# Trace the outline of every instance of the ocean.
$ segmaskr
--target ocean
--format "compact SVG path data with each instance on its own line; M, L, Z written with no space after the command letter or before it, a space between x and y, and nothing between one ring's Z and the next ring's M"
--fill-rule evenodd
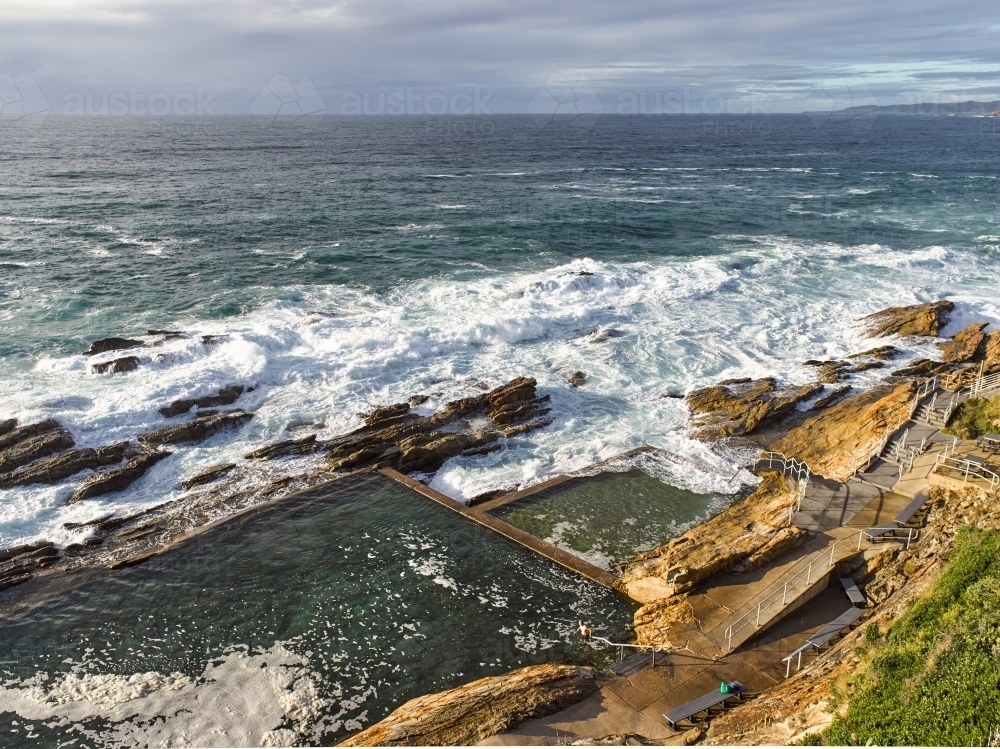
M432 487L456 499L524 487L649 443L683 459L646 469L671 488L652 512L639 501L623 502L638 530L595 536L579 524L599 524L600 491L556 492L536 505L510 508L511 521L611 562L654 544L649 528L681 529L752 486L744 453L692 440L681 394L724 378L773 376L799 384L815 379L804 360L836 358L875 346L856 320L883 307L947 298L957 303L945 335L980 319L1000 324L1000 135L985 118L888 116L817 123L807 116L720 117L678 115L539 124L530 117L331 118L263 127L253 118L49 118L34 127L4 126L0 165L0 419L58 419L82 446L101 447L165 425L158 409L175 399L208 395L231 383L254 387L237 403L256 415L242 428L177 450L126 491L66 505L79 480L7 490L0 498L0 547L44 538L64 545L79 538L63 524L137 511L183 495L181 478L310 429L324 438L350 431L371 408L427 394L421 413L521 375L534 377L552 409L552 425L508 440L499 452L451 459L431 480ZM345 556L278 560L257 588L235 597L248 610L199 602L196 586L228 585L264 563L233 548L231 567L187 580L158 618L169 628L136 635L123 589L149 604L173 572L153 565L98 581L26 619L11 620L0 663L8 685L59 692L36 676L63 669L61 686L84 673L109 678L149 671L191 679L242 658L270 658L325 693L364 694L374 673L381 693L332 713L328 705L294 728L302 740L328 740L381 717L402 699L538 660L540 641L560 658L581 658L571 630L577 617L599 618L618 634L631 618L628 603L502 545L490 553L462 547L463 530L438 531L443 520L406 509L397 489L347 488L325 539ZM473 621L458 658L416 668L399 686L386 675L395 663L356 632L353 651L340 652L324 617L339 606L373 609L396 588L381 576L366 588L349 581L377 549L350 545L359 536L387 542L385 568L400 571L399 592L424 612L451 611L423 631L444 650L456 647L443 635ZM84 352L96 338L141 336L149 329L181 331L180 337L148 336L135 372L95 375ZM137 662L133 652L89 643L107 623L93 611L113 611L131 649L169 649L161 661ZM284 623L272 621L287 575L308 563L332 565L332 577L302 577ZM474 558L512 556L518 574L490 593L498 568L476 578ZM140 734L113 721L108 711L86 736L127 743ZM910 357L937 355L933 342L893 341ZM189 610L196 630L217 629L193 641L174 635ZM44 621L36 649L19 649L16 637ZM371 631L381 637L412 621L390 614ZM67 643L68 665L56 666L45 639ZM481 611L440 602L426 591L480 602ZM857 385L874 384L888 375L876 369L856 376ZM646 479L630 473L629 486L658 497ZM551 615L510 596L543 599ZM340 675L343 659L359 661L356 671ZM576 370L587 376L581 388L567 382Z
M65 542L61 523L140 508L180 495L179 478L285 437L296 426L323 424L321 436L340 434L360 423L358 413L420 393L434 394L425 409L468 392L472 383L531 375L552 398L554 423L489 456L454 459L435 476L432 487L457 498L529 484L647 443L709 462L728 478L732 467L686 435L687 412L673 396L726 377L775 375L797 383L812 379L804 360L838 357L869 345L855 319L884 306L949 297L959 305L952 327L977 319L1000 320L996 290L1000 266L1000 137L983 118L881 116L862 124L831 120L819 127L806 115L721 118L682 116L601 117L588 129L557 121L541 127L529 117L451 118L327 118L313 126L262 126L252 118L50 118L35 127L5 131L0 189L0 418L58 419L83 447L105 445L163 425L158 408L177 398L207 395L232 382L257 388L239 401L257 415L240 433L179 451L175 460L161 462L128 492L70 506L63 504L73 487L29 487L4 493L0 546L43 537ZM117 375L92 375L84 350L98 337L140 335L150 328L189 332L146 353L138 371ZM683 489L733 491L720 477L691 472ZM584 388L568 387L567 376L578 369L588 376ZM205 347L199 335L225 335L221 346Z

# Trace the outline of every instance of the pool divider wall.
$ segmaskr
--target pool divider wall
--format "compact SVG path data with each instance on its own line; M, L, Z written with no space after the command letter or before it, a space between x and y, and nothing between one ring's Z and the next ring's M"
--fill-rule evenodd
M378 472L431 500L497 533L545 558L602 586L612 589L616 578L613 574L493 516L482 510L486 505L474 508L452 499L405 475L392 469L384 468ZM573 476L559 477L566 479Z

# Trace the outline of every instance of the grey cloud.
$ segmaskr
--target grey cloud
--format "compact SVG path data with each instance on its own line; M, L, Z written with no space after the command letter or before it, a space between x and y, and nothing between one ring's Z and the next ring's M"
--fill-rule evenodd
M97 13L86 1L51 16L25 5L0 10L0 74L32 76L49 97L58 101L71 92L164 91L170 94L202 88L214 92L220 111L244 112L276 72L297 80L308 74L324 98L335 104L352 91L374 95L412 87L422 92L488 89L504 107L519 112L552 73L575 71L585 74L597 92L610 100L624 92L660 92L707 87L726 95L753 90L770 93L775 111L801 109L811 91L829 77L863 74L870 78L872 91L880 98L921 93L931 96L988 86L991 74L976 70L983 63L1000 63L1000 11L994 1L964 0L950 4L944 16L937 1L917 0L901 8L859 0L842 2L777 0L749 3L730 0L661 2L500 2L441 0L416 3L391 0L328 2L305 0L293 2L108 2Z

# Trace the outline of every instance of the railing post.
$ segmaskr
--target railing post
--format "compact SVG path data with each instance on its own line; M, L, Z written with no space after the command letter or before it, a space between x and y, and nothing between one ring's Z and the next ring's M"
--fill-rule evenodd
M810 562L807 569L807 587L811 582L811 576L812 562Z

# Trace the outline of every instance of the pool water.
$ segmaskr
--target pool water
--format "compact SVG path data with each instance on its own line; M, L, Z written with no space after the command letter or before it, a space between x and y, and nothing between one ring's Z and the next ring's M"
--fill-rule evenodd
M188 691L158 692L159 697L189 694L219 681L205 669L236 659L249 666L298 659L296 668L284 671L307 679L322 704L304 717L286 716L272 729L296 730L299 742L332 743L381 718L405 700L529 664L551 661L601 662L602 656L574 634L578 619L586 619L613 638L626 635L634 606L622 596L575 575L377 474L366 474L320 488L210 530L185 546L136 567L106 573L27 610L11 608L13 602L44 586L34 581L0 595L0 687L0 730L4 745L60 745L72 736L89 745L119 745L123 732L134 740L149 740L149 726L136 718L122 728L122 706L99 711L85 720L67 719L53 706L50 720L26 720L11 708L30 683L52 698L65 675L179 674L193 682ZM184 703L190 725L199 725L198 698ZM240 691L238 678L228 691Z
M608 472L576 478L526 496L492 511L494 516L609 570L633 557L640 552L662 544L732 503L735 496L720 494L700 494L667 484L638 469L622 472Z

